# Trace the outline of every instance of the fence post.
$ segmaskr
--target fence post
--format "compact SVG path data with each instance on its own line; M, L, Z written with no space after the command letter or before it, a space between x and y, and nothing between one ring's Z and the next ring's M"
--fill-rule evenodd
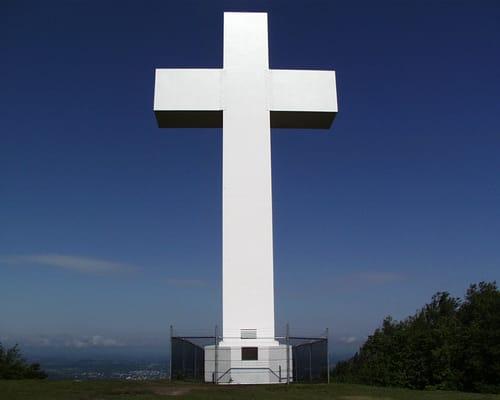
M217 384L218 382L218 327L216 324L215 328L215 332L214 355L214 383Z
M197 347L194 347L193 356L194 356L193 363L193 376L196 381L197 375L197 355L198 351Z
M181 356L182 364L182 379L185 380L186 378L186 355L185 357L186 351L186 343L183 339L182 342L182 347L181 345L182 353L182 358Z
M312 381L312 343L309 343L309 377L311 383Z
M287 353L286 365L287 369L286 374L286 381L287 385L289 384L290 380L290 338L289 329L289 325L287 322L286 327L286 355Z
M170 348L169 367L169 377L170 383L172 380L172 365L173 345L172 341L173 333L173 327L174 326L170 325Z
M327 369L327 382L329 385L330 381L330 363L329 344L329 328L326 328L326 345Z

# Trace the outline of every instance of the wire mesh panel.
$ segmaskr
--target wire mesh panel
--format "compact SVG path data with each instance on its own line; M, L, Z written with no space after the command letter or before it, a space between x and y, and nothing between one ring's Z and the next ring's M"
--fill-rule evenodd
M246 338L231 344L224 343L217 333L217 327L214 335L200 336L186 336L174 335L171 327L171 360L170 377L174 380L204 381L220 384L261 383L322 382L328 381L328 334L320 337L304 337L290 336L287 328L287 335L258 341L254 338Z
M204 369L205 357L204 348L188 338L172 337L171 340L171 378L175 380L203 380L204 376Z
M328 342L327 338L308 338L290 337L290 342L292 346L293 372L293 382L322 382L328 380Z

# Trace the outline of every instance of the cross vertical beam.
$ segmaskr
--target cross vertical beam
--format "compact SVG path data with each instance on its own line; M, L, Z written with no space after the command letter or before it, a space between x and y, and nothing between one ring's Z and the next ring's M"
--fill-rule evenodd
M257 328L257 339L274 338L273 252L270 121L267 93L268 61L267 32L267 13L224 13L224 50L223 91L224 95L223 124L224 129L223 140L223 336L225 341L240 337L240 328Z

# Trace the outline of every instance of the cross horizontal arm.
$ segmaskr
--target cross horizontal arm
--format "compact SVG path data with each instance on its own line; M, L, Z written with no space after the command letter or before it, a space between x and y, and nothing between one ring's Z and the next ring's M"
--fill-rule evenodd
M221 91L222 69L156 69L154 104L154 110L159 127L166 128L201 128L222 127L222 112Z
M335 71L288 70L274 70L270 71L269 87L270 93L270 119L272 128L311 128L326 129L330 128L338 110L337 101Z

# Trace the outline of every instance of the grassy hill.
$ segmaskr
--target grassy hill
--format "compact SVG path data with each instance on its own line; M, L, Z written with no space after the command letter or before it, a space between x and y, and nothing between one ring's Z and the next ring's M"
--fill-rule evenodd
M315 385L295 384L289 385L236 386L232 387L197 384L177 383L172 384L164 381L131 382L119 381L56 381L25 380L21 381L0 381L0 400L96 400L121 399L140 400L175 398L182 399L257 399L261 400L298 399L316 400L327 399L350 400L370 400L374 399L395 400L500 400L500 395L484 394L474 394L459 392L433 391L422 391L343 384L319 384Z

